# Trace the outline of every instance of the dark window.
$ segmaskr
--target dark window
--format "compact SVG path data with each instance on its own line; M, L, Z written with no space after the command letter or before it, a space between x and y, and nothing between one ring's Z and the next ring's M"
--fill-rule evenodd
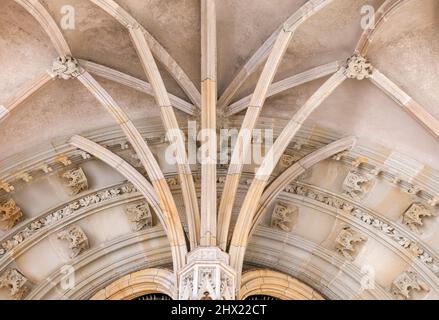
M151 293L153 294L148 294L132 299L135 300L173 300L168 295L160 293Z

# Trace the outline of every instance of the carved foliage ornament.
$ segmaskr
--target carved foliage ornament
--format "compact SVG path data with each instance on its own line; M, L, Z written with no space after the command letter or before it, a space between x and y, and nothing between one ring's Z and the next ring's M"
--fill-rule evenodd
M362 242L367 241L367 237L364 236L358 232L349 227L344 227L340 232L336 238L335 243L336 241L336 250L340 253L347 259L353 261L358 252L358 244Z
M271 220L271 227L278 228L286 232L291 232L296 221L298 216L298 209L296 206L280 202L275 205L272 215Z
M7 201L0 204L0 229L6 231L6 230L10 230L14 225L20 221L23 215L21 210L17 205L13 199L11 199Z
M88 188L88 183L87 178L85 174L82 169L83 168L77 168L79 169L74 169L66 171L62 173L61 177L63 181L63 184L71 190L70 196L71 195L76 195L83 191L87 190Z
M410 229L415 232L420 233L420 232L419 228L423 226L423 223L422 218L425 217L429 217L436 216L436 213L431 211L427 207L422 204L417 202L418 203L414 203L404 212L402 221L405 225L409 226Z
M294 183L285 187L284 191L291 194L295 194L301 196L314 200L340 210L355 217L365 224L372 227L391 239L403 248L408 250L412 253L423 263L439 277L439 266L433 256L429 252L414 241L409 238L403 230L398 230L380 218L377 217L368 211L367 212L362 208L356 207L355 204L333 195L298 183Z
M356 54L348 58L345 73L345 77L353 79L362 80L366 78L370 78L372 74L373 70L373 69L372 65L368 59L358 54Z
M58 239L63 240L67 240L69 243L69 247L72 251L70 258L72 259L79 255L83 251L89 249L89 244L87 236L84 232L79 226L74 225L69 227L58 233Z
M17 300L21 300L29 291L29 287L25 285L29 282L18 270L14 269L7 269L0 277L0 288L5 288L9 289L10 294L13 299Z
M139 231L143 229L153 227L152 215L149 206L146 202L142 202L137 204L126 206L125 211L127 216L132 225L132 231Z
M393 282L391 288L391 293L398 298L406 300L411 298L411 294L414 290L419 291L429 291L428 287L419 277L414 271L407 271L396 278Z
M109 201L121 196L137 192L136 188L131 184L124 184L124 185L98 192L94 194L87 195L78 200L73 201L65 206L50 213L38 219L27 224L26 227L21 230L8 239L6 239L0 243L0 258L7 252L12 250L34 234L56 223L60 220L75 214L78 211L86 209L92 206L96 206L104 202Z
M61 79L68 80L76 77L83 73L83 70L76 59L70 56L61 56L63 57L58 57L53 63L52 67L52 71L53 75Z
M343 190L346 194L352 198L357 199L361 199L367 192L370 187L371 179L367 176L357 171L353 170L348 173L348 174L343 183Z

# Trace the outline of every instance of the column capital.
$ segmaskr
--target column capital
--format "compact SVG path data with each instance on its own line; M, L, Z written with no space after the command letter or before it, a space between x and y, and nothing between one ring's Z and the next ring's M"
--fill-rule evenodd
M180 300L233 300L235 296L237 284L237 279L236 272L229 265L229 258L228 254L222 251L217 247L198 247L186 255L187 264L182 270L178 272L178 287Z

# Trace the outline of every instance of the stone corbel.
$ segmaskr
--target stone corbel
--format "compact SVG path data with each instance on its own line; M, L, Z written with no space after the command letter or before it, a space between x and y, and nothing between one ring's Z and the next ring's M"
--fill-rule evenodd
M421 280L418 274L413 271L407 271L396 278L392 283L391 288L391 292L395 297L399 299L406 300L411 299L411 294L412 296L413 291L429 291L427 284Z
M432 217L438 215L424 205L418 202L411 205L403 214L402 223L406 225L413 231L417 233L421 233L420 228L424 225L423 220L424 217Z
M367 237L361 234L353 229L349 227L344 227L337 236L335 240L336 244L335 247L338 252L344 256L347 260L353 261L358 253L358 245L367 241Z
M72 259L76 257L85 250L89 249L89 242L87 237L83 230L77 225L73 225L63 230L57 234L58 239L65 240L69 242L69 247L72 251L69 257Z
M30 290L27 284L29 283L28 279L21 274L17 269L7 269L0 277L0 288L7 288L9 291L11 297L15 300L19 300L23 299Z
M125 212L131 224L131 229L134 231L139 231L153 226L152 214L148 204L146 202L143 202L132 205L130 205L125 208Z
M11 229L22 219L23 215L21 210L17 205L13 199L9 199L9 200L0 204L0 230L6 231Z
M286 232L292 232L293 228L296 223L298 217L298 213L299 209L295 206L284 203L279 202L274 207L271 219L271 227L279 229Z
M69 80L75 78L84 73L84 69L80 66L77 60L71 56L63 56L57 58L53 63L51 73L52 77L61 79L65 80Z

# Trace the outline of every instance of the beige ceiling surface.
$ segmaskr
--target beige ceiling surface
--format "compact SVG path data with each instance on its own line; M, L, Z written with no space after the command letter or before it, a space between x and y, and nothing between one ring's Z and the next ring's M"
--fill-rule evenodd
M343 84L308 120L309 124L337 130L341 133L355 135L397 150L439 169L439 143L395 103L368 82L349 81ZM371 62L422 104L433 115L438 116L439 93L434 88L438 72L437 7L435 0L425 0L420 6L418 1L410 1L386 22L370 49ZM112 120L79 83L62 83L51 83L29 99L4 121L0 127L1 160L34 144L46 142L58 136L64 136L112 124ZM337 60L345 60L352 52L362 31L359 23L361 5L370 4L378 7L383 1L336 0L327 7L304 23L295 34L274 80L279 80L320 65ZM243 65L278 26L306 1L266 1L228 0L218 3L218 60L219 94L224 90ZM145 76L126 30L113 18L86 0L44 0L43 4L58 23L61 18L60 7L65 4L73 5L76 10L76 29L63 31L75 57L100 63L144 80ZM33 18L11 0L4 0L0 14L0 53L2 68L0 75L0 98L4 101L19 87L50 68L51 62L56 55L48 38ZM121 0L120 5L134 16L164 47L180 65L198 88L200 78L200 10L197 0L159 1L147 1ZM262 115L289 119L324 81L317 80L286 91L267 100ZM132 118L158 116L158 110L152 98L110 81L101 80L105 87ZM161 68L168 91L189 101L173 79ZM261 67L246 82L234 100L251 93L260 73Z

